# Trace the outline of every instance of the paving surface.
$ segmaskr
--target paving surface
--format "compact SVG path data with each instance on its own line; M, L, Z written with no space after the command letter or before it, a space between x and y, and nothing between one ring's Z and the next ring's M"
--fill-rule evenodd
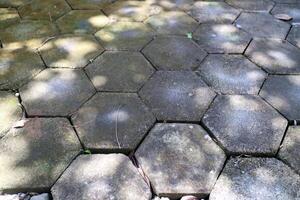
M300 27L300 1L293 0L130 0L0 0L0 200L49 199L60 200L95 200L101 199L124 200L199 200L296 200L300 199Z

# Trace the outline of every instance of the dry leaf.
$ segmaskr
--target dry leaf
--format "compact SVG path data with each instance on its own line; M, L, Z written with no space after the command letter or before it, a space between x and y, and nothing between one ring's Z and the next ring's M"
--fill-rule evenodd
M278 14L274 15L275 18L285 21L289 21L293 19L292 17L286 14Z

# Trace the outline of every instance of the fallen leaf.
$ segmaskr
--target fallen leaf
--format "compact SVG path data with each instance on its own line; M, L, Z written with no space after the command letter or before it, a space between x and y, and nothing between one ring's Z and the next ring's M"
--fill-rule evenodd
M274 16L274 17L280 20L287 21L289 21L293 19L292 17L286 14L277 14L275 15Z
M29 120L25 119L24 119L17 121L13 126L13 128L20 128L24 127L25 123Z

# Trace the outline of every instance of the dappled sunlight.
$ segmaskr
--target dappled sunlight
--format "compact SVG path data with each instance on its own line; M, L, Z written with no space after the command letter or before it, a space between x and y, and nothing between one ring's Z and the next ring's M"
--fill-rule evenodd
M13 49L22 48L35 49L41 46L46 39L53 36L57 34L57 30L55 26L49 22L45 21L34 21L36 22L23 20L21 22L8 27L2 31L0 33L0 37L4 47L7 49Z
M20 19L19 14L18 16L18 11L16 9L12 8L0 8L0 28L3 29L12 24L13 23L15 23L19 21Z
M225 159L223 151L219 148L199 125L191 124L172 124L157 124L151 131L145 140L136 152L136 157L141 167L150 180L155 193L162 196L166 195L173 198L177 198L184 194L194 194L199 197L204 197L212 188L219 172ZM152 148L154 144L156 148Z
M117 2L111 4L104 9L104 11L111 19L119 21L142 21L146 19L148 17L152 15L160 13L163 10L158 6L150 4L148 1L142 1L130 0L128 1L115 1Z
M78 109L82 103L84 103L89 97L93 95L95 91L92 85L85 74L81 70L61 69L46 69L38 75L30 82L24 86L20 90L20 94L22 98L25 107L29 115L35 115L66 116L70 115ZM68 104L64 103L69 100Z
M29 119L23 128L13 129L0 141L1 150L0 155L0 160L2 164L0 167L0 190L9 191L16 188L22 189L26 189L30 187L33 191L40 191L50 187L71 161L79 152L80 148L80 144L74 132L69 123L66 119L58 118L53 119Z
M236 19L240 12L240 11L230 6L224 2L209 2L197 1L193 6L191 9L189 9L187 13L194 17L198 22L203 23L213 23L211 22L218 23L231 23Z
M13 93L8 92L4 91L0 91L0 111L1 109L0 116L0 138L4 136L7 132L14 124L17 121L21 119L22 115L22 110L21 106L18 101L17 97L15 97Z
M0 49L0 89L13 89L18 88L30 80L34 76L40 72L45 67L43 63L38 54L37 54L31 50L23 49L10 49L4 48L6 49Z
M102 47L98 43L92 36L82 35L63 35L49 41L43 46L39 50L45 62L48 67L59 67L76 68L80 68L85 66L98 55L103 51Z
M194 36L200 46L206 50L210 53L241 53L244 51L251 39L251 37L245 32L241 30L230 24L203 24L195 31Z
M98 30L102 28L109 23L109 19L100 11L96 10L73 10L68 13L62 17L57 20L56 23L58 27L62 33L74 33L81 34L94 33Z
M80 138L83 143L87 148L100 151L99 150L110 152L113 150L121 152L127 152L134 149L146 133L154 121L154 118L148 109L140 100L136 94L104 93L98 93L87 102L71 117Z

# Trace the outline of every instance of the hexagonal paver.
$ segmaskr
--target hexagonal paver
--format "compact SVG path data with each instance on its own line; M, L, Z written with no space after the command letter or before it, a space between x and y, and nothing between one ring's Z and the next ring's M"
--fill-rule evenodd
M137 200L150 200L152 195L149 187L131 162L125 155L119 154L110 154L106 155L102 154L96 155L82 155L78 157L64 173L53 187L51 190L54 200L62 200L85 199L91 200L108 199Z
M153 27L158 33L163 34L176 34L185 35L188 33L192 32L197 28L198 24L196 21L185 13L180 11L173 11L169 12L164 12L160 14L151 16L151 17L146 20L145 23L146 23Z
M150 41L154 35L154 34L153 30L144 24L143 23L135 22L118 22L107 26L99 31L95 34L96 36L100 41L103 46L108 50L129 50L138 51Z
M270 73L274 74L278 73L279 74L289 74L300 73L300 49L296 47L285 41L280 40L268 39L254 39L250 44L245 53L250 60L263 68Z
M226 4L227 3L232 6L242 10L245 11L249 11L249 12L253 11L258 12L268 12L273 8L275 4L273 1L269 0L226 0Z
M156 116L160 120L193 121L199 121L206 110L215 96L215 94L195 73L191 72L183 72L170 71L166 72L162 71L158 71L149 80L140 91L140 96L152 110Z
M300 159L299 155L300 149L300 126L290 126L288 129L280 150L278 155L280 156L278 157L286 162L300 174Z
M267 13L242 13L236 21L236 25L249 33L254 37L263 38L273 38L284 39L286 36L290 28L289 24L280 20L276 19L271 15Z
M59 67L78 68L86 66L89 62L104 51L104 50L93 36L87 35L63 35L50 40L45 44L39 50L45 62L48 67Z
M31 1L32 0L0 0L0 7L18 7Z
M174 10L190 10L193 5L195 1L196 0L165 0L161 1L153 0L146 0L153 3L156 5L160 6L163 10L167 11Z
M155 121L154 117L148 108L144 105L136 94L131 93L97 93L94 97L85 104L72 118L74 124L79 136L85 147L98 151L114 151L125 152L127 153L135 149Z
M290 120L300 120L300 110L298 109L300 106L300 75L295 75L277 76L269 76L262 88L260 95Z
M24 105L28 114L34 116L66 116L71 114L77 110L95 91L91 83L83 72L79 70L63 69L46 69L36 76L32 81L20 88L20 94Z
M288 22L291 22L293 24L299 24L300 22L300 4L299 2L296 4L275 4L277 5L273 8L271 12L273 15L280 14L286 14L293 18Z
M298 0L273 0L274 2L279 3L297 3Z
M228 161L211 194L209 200L222 200L226 199L237 200L248 200L252 199L261 200L271 200L276 199L280 200L289 199L299 199L300 181L300 177L287 166L274 158L233 158Z
M287 124L287 120L284 118L270 106L257 96L253 95L222 95L217 97L203 117L203 122L207 128L211 131L216 138L226 149L230 154L264 154L273 155L277 152L284 134Z
M154 192L160 196L164 196L176 199L186 194L192 194L199 197L203 197L209 194L223 166L226 157L224 153L213 141L202 127L198 125L184 124L156 124L144 141L135 153L137 160L152 184Z
M22 109L20 105L19 104L17 97L16 97L11 93L4 91L0 91L0 111L1 109L0 116L0 138L4 136L9 130L13 125L15 123L22 118Z
M13 8L0 8L0 26L1 30L12 24L19 22L20 18L17 10Z
M12 130L4 137L0 141L0 146L1 150L0 155L0 191L26 191L48 190L51 186L79 152L81 148L81 146L72 127L67 119L61 118L31 118L25 123L24 127Z
M114 2L116 0L66 0L71 6L74 9L82 9L93 10L93 9L97 10L102 9L108 5Z
M244 57L240 55L214 55L212 54L207 57L198 70L202 78L206 82L215 89L215 90L225 94L257 94L262 84L266 77L266 73L261 70L254 64Z
M0 32L0 38L4 47L7 48L26 48L35 49L41 46L46 39L52 37L57 34L57 30L55 26L51 23L46 21L30 21L24 20L26 21L21 21L20 23L14 24L6 28Z
M137 52L132 52L118 51L116 52L106 52L97 58L94 62L87 66L86 70L88 75L92 81L97 90L102 91L114 91L133 92L137 92L141 87L148 79L152 74L154 70L152 66L141 54Z
M234 8L223 2L209 2L197 1L188 12L188 14L195 18L198 22L203 23L232 23L238 16L240 12L240 11Z
M96 10L73 10L68 13L62 17L57 20L56 22L59 28L62 33L94 33L98 30L102 28L107 24L109 23L109 19L100 11Z
M287 40L291 42L293 44L300 48L300 26L293 26L287 38Z
M247 33L241 30L230 24L203 24L194 32L193 36L201 48L203 48L210 53L243 53L249 42L250 42L251 38Z
M16 49L18 50L6 49L0 49L0 89L16 89L29 81L45 67L40 57L37 53L28 50Z
M44 0L42 1L38 0L34 0L22 6L18 9L22 19L44 20L54 21L61 16L71 10L71 9L67 3L63 0Z
M143 52L150 60L154 65L156 67L161 70L190 70L198 67L201 62L207 54L204 50L200 49L198 45L188 38L184 37L170 36L172 37L157 37L149 44L143 49Z
M131 0L127 1L117 1L113 3L106 7L105 7L104 11L111 19L119 21L142 21L154 14L159 14L157 13L161 12L161 8L158 6L150 4L152 3L147 3L150 1L144 1Z

